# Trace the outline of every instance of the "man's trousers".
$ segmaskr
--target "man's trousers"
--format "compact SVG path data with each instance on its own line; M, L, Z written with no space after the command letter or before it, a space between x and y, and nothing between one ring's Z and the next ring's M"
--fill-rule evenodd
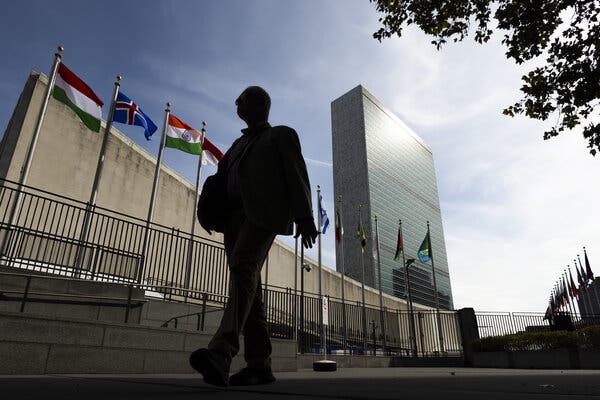
M244 355L249 368L263 368L270 367L272 349L268 331L262 295L260 272L269 250L275 237L275 234L253 224L246 217L242 209L238 209L230 213L224 232L224 242L230 273L229 298L219 328L209 344L208 349L222 357L228 369L232 359L239 351L239 337L242 332L244 336Z

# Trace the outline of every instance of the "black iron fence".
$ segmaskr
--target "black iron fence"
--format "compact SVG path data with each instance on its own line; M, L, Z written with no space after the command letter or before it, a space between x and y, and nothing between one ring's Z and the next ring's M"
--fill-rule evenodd
M229 280L225 252L221 243L189 234L176 229L153 223L97 206L90 209L85 203L46 191L30 187L20 190L15 182L0 179L0 265L73 278L128 284L150 291L166 300L224 304L227 298ZM462 348L456 313L451 311L440 312L439 318L435 311L419 311L411 315L405 310L391 310L365 305L364 317L361 303L342 303L340 299L329 298L329 322L325 328L328 352L418 355L461 354ZM271 334L275 337L298 340L300 352L318 352L322 348L320 327L321 303L318 297L309 293L301 294L289 288L270 287L265 292L265 303Z
M199 300L208 292L211 301L222 302L227 295L228 270L224 250L220 243L154 223L147 225L146 221L100 207L88 208L85 203L45 191L29 187L19 192L17 183L9 181L0 181L0 259L4 265L65 276L129 284L133 283L163 295L168 299L189 298ZM145 257L143 251L145 235L148 243Z
M545 331L552 330L556 322L551 319L544 319L545 313L503 312L477 312L476 316L479 334L480 338L492 336L500 336L522 332ZM592 314L566 313L561 313L564 318L563 321L566 321L566 326L560 328L567 328L576 329L591 325L600 324L600 315Z
M325 340L328 353L353 354L385 354L411 356L462 355L461 338L457 312L451 311L440 311L439 320L441 329L438 329L438 320L436 311L415 311L412 317L407 310L393 310L366 305L364 313L366 317L363 323L363 308L361 302L348 302L342 303L341 299L328 298L328 323L324 327ZM297 338L299 353L317 353L323 351L320 326L321 324L322 306L318 296L308 293L295 293L289 288L276 288L270 287L265 296L266 312L272 337ZM414 329L410 329L412 319Z

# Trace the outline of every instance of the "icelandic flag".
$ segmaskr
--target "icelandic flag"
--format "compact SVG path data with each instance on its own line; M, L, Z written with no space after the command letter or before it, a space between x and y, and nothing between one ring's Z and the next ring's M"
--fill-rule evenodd
M145 130L144 134L147 140L150 140L150 136L157 130L157 126L153 122L137 105L121 92L119 92L116 100L113 121L130 125L142 126Z
M322 234L325 234L328 226L329 226L329 220L323 202L322 195L319 195L319 202L318 206L320 215L321 226L321 230Z

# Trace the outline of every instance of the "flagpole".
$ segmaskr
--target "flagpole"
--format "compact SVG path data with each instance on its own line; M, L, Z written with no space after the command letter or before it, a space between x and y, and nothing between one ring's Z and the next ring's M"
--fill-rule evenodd
M322 282L322 255L321 251L322 239L322 219L321 212L322 208L321 199L321 192L320 185L317 185L317 200L318 210L317 214L318 228L318 286L319 299L320 311L319 313L320 333L321 348L322 346L325 356L325 360L327 358L325 331L323 321L323 305Z
M414 322L414 310L412 301L412 297L410 287L410 280L408 266L406 263L404 246L402 243L402 257L404 269L405 277L405 282L407 293L407 298L409 309L409 325L410 323L409 331L411 336L410 340L413 351L413 355L417 357L418 353L416 338ZM399 228L400 234L403 241L402 223L401 219L399 219Z
M294 298L293 305L293 338L296 343L298 349L298 336L297 329L298 331L297 310L297 295L298 273L298 229L296 224L295 229L295 238L294 261L294 295L293 300Z
M429 250L432 266L432 273L434 288L434 293L436 308L436 314L438 329L438 334L441 352L443 353L445 352L444 343L444 339L442 331L441 323L441 319L439 305L439 300L437 287L435 270L433 253L432 248L432 244L430 232L430 224L427 220L427 232L429 240Z
M345 293L345 270L343 236L342 209L342 197L340 194L338 197L338 213L335 215L339 217L339 228L337 226L336 229L339 229L340 248L340 257L341 261L340 265L341 273L341 288L343 321L343 344L344 354L346 354L347 342L347 318L346 314Z
M192 209L191 225L190 238L188 246L188 250L184 285L186 290L184 300L186 303L188 298L190 289L191 271L192 265L193 249L195 230L197 215L197 207L199 196L202 164L203 148L201 152L198 156L198 162L195 186L194 201ZM202 120L202 126L201 130L202 136L202 144L203 146L206 132L205 125L206 127L206 122Z
M378 278L379 294L380 316L380 320L383 338L382 346L383 354L386 354L387 343L386 338L385 316L383 306L383 297L381 275L380 247L379 239L378 226L378 219L377 215L374 216L375 224L375 230L376 248L377 256ZM376 350L375 353L376 356Z
M365 275L364 254L364 250L362 246L362 237L358 238L361 242L361 282L362 304L362 317L363 339L363 352L367 352L367 336L366 315L365 292ZM359 225L362 235L364 235L364 229L362 226L362 219L361 212L362 204L359 204Z
M156 165L152 189L146 222L143 242L142 255L142 261L141 268L139 268L138 273L137 282L142 283L143 276L147 263L147 254L149 243L150 225L152 221L156 194L162 161L162 157L165 143L166 130L169 116L171 103L167 101L166 105L165 114L158 155Z
M64 50L64 46L58 46L53 63L46 90L31 140L28 149L25 161L22 167L16 195L15 199L12 205L10 213L8 229L3 238L0 256L4 256L7 251L8 238L10 235L10 231L16 222L17 216L17 210L21 205L23 186L26 185L34 154L49 100L56 78L58 67L61 61L61 54Z
M92 214L95 208L98 189L102 174L105 158L106 150L114 116L115 106L120 86L120 82L122 79L122 75L117 75L114 84L113 95L105 128L103 138L99 155L90 197L85 212L83 228L80 238L80 244L82 245L88 241L89 232ZM83 263L85 256L85 250L82 250L80 245L75 265L80 271L83 267ZM94 274L92 270L92 279Z

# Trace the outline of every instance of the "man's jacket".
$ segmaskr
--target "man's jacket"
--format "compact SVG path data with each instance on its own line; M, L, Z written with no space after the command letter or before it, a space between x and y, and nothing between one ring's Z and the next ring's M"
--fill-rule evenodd
M293 233L293 222L303 218L312 218L311 194L309 180L297 133L293 129L286 126L271 127L267 124L262 131L257 132L240 156L238 172L240 184L242 205L247 218L253 223L277 234L289 235ZM198 208L198 216L203 227L208 230L223 232L228 209L227 200L227 176L231 161L231 151L240 139L237 139L219 162L217 173L207 179L203 187Z

